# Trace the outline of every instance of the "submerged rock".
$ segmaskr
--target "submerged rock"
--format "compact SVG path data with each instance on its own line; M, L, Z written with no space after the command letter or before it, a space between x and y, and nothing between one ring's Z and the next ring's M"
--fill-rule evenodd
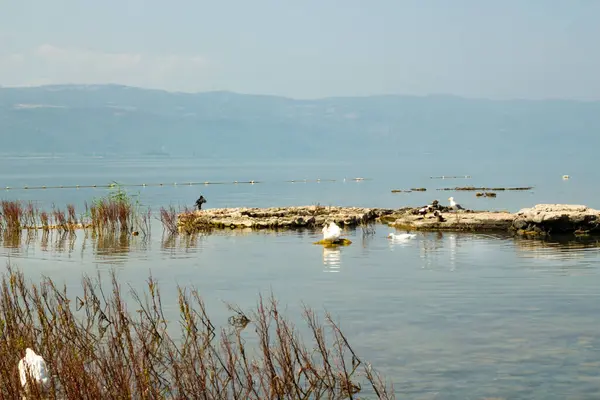
M319 245L323 245L324 247L328 247L347 246L353 243L352 242L352 241L348 239L344 238L340 238L336 240L328 240L324 239L316 242L313 244Z
M533 189L533 186L525 187L483 187L467 186L462 187L454 187L442 188L436 189L442 191L528 191Z

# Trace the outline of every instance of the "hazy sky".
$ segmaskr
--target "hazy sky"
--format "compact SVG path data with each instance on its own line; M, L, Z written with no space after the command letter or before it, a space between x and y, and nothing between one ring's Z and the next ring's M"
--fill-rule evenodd
M114 83L182 91L230 90L238 92L286 95L298 98L391 93L410 94L441 93L490 98L549 98L600 99L600 0L239 0L235 1L165 0L0 0L0 85L34 85L52 83Z

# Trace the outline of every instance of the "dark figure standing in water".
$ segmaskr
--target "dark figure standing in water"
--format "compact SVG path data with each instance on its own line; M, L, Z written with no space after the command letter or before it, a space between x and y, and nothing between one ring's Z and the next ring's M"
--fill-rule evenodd
M206 203L206 200L202 194L196 201L195 204L196 205L198 210L201 210L202 204Z

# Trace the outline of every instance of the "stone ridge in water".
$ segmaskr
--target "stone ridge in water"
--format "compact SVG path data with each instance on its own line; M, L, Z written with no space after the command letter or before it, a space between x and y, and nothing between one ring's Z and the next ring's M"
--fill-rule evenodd
M526 208L521 210L517 213L513 222L513 228L519 232L529 232L543 235L555 233L559 234L570 233L588 234L593 233L600 233L600 211L581 205L549 204L539 204L531 208Z
M401 213L385 217L389 225L398 229L415 230L454 231L509 231L516 215L508 212L470 211L465 212L461 211L455 212L453 211L442 213L444 222L432 214L420 215L416 215L410 211L406 211ZM390 217L397 217L391 221Z
M523 209L517 213L461 210L452 212L446 207L439 208L443 216L442 220L431 213L422 215L415 211L420 208L405 208L396 210L379 208L308 206L261 208L233 208L209 209L180 214L178 218L179 226L187 231L200 230L208 228L294 229L322 227L327 221L332 221L341 226L356 226L362 223L379 221L400 229L415 230L480 231L500 231L511 232L522 235L545 235L555 233L600 233L600 211L581 205L541 204L534 207Z
M296 207L250 208L233 208L209 209L180 214L178 218L179 227L183 226L201 229L208 227L221 228L233 228L276 229L281 228L285 229L322 227L327 221L333 221L340 226L355 226L361 223L371 222L383 215L393 213L392 209L325 206L300 206Z

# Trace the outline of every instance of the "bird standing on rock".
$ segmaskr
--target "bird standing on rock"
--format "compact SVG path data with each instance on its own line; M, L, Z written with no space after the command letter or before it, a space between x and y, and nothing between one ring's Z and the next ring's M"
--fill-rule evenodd
M433 214L438 220L438 222L444 222L446 221L443 216L441 212L439 210L435 210Z
M459 204L455 202L453 197L449 197L448 199L450 203L450 208L454 209L455 210L464 210L464 208Z
M201 210L202 204L206 203L207 202L203 195L199 195L201 196L196 200L195 205L196 205L198 210Z

